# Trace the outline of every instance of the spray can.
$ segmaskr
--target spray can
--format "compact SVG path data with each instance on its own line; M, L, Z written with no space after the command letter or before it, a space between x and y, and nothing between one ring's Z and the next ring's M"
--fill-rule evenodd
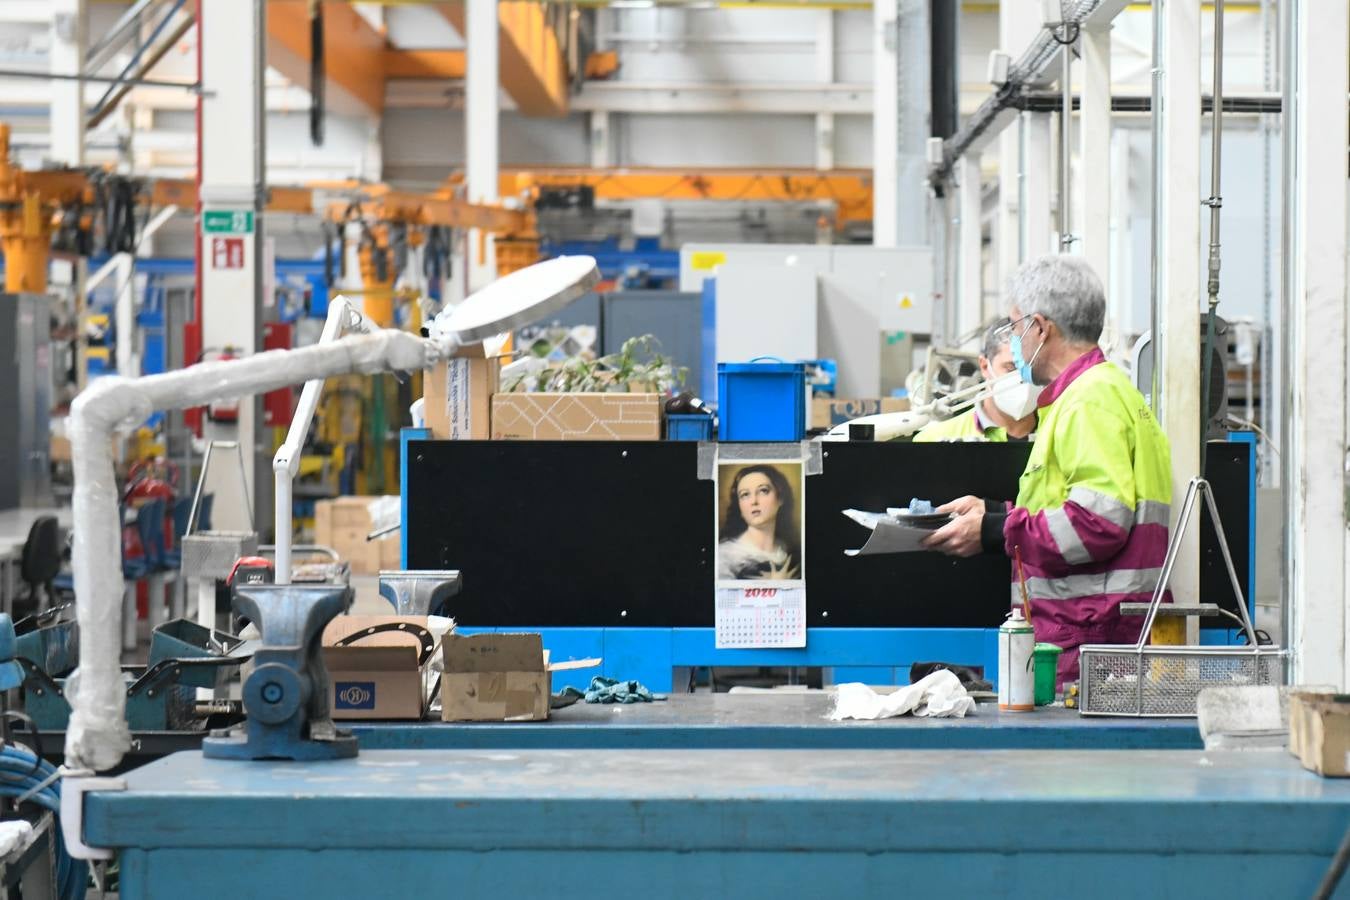
M1033 658L1035 639L1032 627L1024 617L1021 608L1013 608L1006 622L999 628L998 643L998 704L1000 710L1013 711L1034 711L1034 675Z

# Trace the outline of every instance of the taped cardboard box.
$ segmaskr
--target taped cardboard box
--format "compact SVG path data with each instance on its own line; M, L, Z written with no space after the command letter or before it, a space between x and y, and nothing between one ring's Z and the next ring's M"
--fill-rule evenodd
M528 721L545 720L549 717L551 672L596 667L602 660L587 659L551 664L539 633L489 633L469 636L448 634L443 645L445 665L441 689L443 721Z
M451 359L440 361L424 378L424 414L427 427L435 439L470 439L485 440L491 437L492 398L500 383L500 358L483 342L459 348Z
M812 399L810 428L818 430L831 428L853 419L876 414L909 411L911 402L906 398L840 398L818 397Z
M425 716L429 703L432 674L429 665L434 658L437 646L427 627L428 617L402 616L338 616L326 626L322 637L324 662L329 674L329 704L333 718L342 720L387 719L420 720Z
M1303 767L1325 777L1350 777L1350 696L1335 693L1330 690L1291 690L1289 694L1289 750L1298 759Z
M514 440L662 440L663 399L660 393L555 393L533 392L529 393L498 393L492 399L492 438Z

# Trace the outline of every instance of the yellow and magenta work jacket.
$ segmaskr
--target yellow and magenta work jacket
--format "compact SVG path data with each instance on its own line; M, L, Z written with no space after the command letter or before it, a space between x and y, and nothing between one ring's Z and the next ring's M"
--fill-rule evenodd
M1003 515L989 515L985 534L1002 519L1002 544L1009 558L1020 550L1032 602L1035 640L1060 644L1059 683L1078 678L1078 646L1085 643L1116 643L1137 641L1143 617L1121 617L1119 603L1149 600L1159 578L1168 545L1171 490L1170 448L1143 397L1122 371L1095 349L1076 360L1040 394L1041 420L1015 504ZM1013 603L1021 603L1014 570Z

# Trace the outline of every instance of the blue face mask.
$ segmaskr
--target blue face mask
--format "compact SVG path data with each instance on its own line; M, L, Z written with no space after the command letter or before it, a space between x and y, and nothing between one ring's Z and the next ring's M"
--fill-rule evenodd
M1039 354L1044 345L1044 340L1029 360L1024 355L1022 340L1022 335L1018 334L1014 328L1011 332L1009 338L1009 344L1013 362L1020 377L1024 383L1035 384L1032 369L1032 365Z

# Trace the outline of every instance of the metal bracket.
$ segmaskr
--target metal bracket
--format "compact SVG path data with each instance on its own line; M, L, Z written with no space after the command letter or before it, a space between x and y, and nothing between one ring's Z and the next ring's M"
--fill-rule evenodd
M127 791L126 781L121 778L81 776L66 776L61 781L60 822L66 851L72 858L84 860L109 860L115 857L112 849L91 847L83 842L83 806L85 794L96 791Z

